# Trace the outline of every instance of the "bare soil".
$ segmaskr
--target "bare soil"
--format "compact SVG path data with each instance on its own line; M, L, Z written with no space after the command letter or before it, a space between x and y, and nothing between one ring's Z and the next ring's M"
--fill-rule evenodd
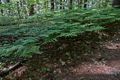
M120 25L114 25L109 24L107 27L110 27L110 30L103 31L96 34L95 33L87 35L89 36L85 38L82 37L78 38L65 39L61 39L56 43L52 43L44 45L43 49L44 53L40 55L33 55L33 57L22 67L14 71L7 76L6 75L5 80L120 80ZM115 28L113 31L113 25ZM46 53L46 55L43 54Z

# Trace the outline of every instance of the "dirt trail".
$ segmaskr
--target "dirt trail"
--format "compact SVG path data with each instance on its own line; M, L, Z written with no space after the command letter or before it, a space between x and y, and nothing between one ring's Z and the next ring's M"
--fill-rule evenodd
M72 74L68 77L65 77L64 80L120 80L120 32L116 33L115 36L114 34L110 40L102 42L99 49L95 49L97 50L93 51L97 53L95 61L94 59L93 62L89 63L90 62L84 62L81 64L71 68L71 70L70 68ZM102 58L99 62L99 60L97 60L97 56L103 57L103 61Z

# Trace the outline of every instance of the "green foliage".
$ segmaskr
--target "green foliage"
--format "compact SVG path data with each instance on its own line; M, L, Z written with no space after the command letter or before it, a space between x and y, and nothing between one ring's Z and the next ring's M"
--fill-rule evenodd
M10 43L3 43L0 47L0 56L30 56L35 53L40 52L39 49L42 46L40 45L46 44L49 42L54 42L58 40L58 38L63 37L74 37L86 32L90 32L97 31L105 29L103 25L102 27L103 24L111 23L116 21L120 21L120 10L118 9L104 9L96 10L98 9L86 10L78 10L79 9L75 10L63 12L59 12L42 14L41 14L30 17L26 19L22 19L20 20L21 22L15 22L15 19L14 21L14 25L8 26L0 26L0 29L5 29L0 31L0 34L4 36L4 35L8 35L16 36L17 38L14 42ZM5 18L0 18L0 25L2 25L3 22L1 21ZM7 25L13 23L8 21L6 24ZM7 41L10 39L8 38L9 39L5 41ZM10 19L5 19L8 20ZM17 24L19 23L19 25Z
M15 22L15 18L6 16L0 16L0 25L8 25L16 23Z

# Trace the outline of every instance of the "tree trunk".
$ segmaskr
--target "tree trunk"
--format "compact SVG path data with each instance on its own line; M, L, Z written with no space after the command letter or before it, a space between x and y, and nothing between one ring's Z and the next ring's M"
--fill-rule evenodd
M49 2L46 0L44 3L45 12L46 11L48 11L49 5L48 7Z
M112 6L116 8L120 8L120 0L113 0L112 2Z
M54 0L51 0L51 11L54 11L55 5L54 4Z
M69 6L70 11L73 7L73 0L70 0L69 5Z
M0 0L1 2L2 3L6 3L11 1L9 0Z
M89 0L84 0L84 6L82 7L87 8L87 1Z
M3 15L3 9L0 9L1 14ZM1 0L0 0L0 4L2 4Z
M10 2L10 0L5 0L8 2Z
M0 10L2 15L9 13L10 14L10 10L8 8L9 11L7 13L7 10L3 9ZM0 0L0 4L10 3L9 2L11 1L9 0Z
M82 6L82 1L84 0L79 0L77 1L78 3L78 8L81 8Z
M60 9L63 9L63 2L64 1L60 0Z
M34 4L31 4L29 10L29 16L31 16L35 14L34 9Z

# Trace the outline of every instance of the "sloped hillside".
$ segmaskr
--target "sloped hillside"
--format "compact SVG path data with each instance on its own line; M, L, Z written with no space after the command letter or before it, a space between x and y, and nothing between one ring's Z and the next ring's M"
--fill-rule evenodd
M76 77L76 80L83 79L87 80L92 79L90 73L91 75L94 71L93 77L95 73L97 75L95 76L103 75L108 76L110 75L105 73L112 73L114 77L114 73L118 73L117 70L119 70L118 64L119 60L115 66L111 66L111 64L108 64L110 60L114 57L119 55L119 42L119 35L120 10L118 9L111 9L106 8L108 9L104 9L96 10L98 9L86 10L76 10L68 11L64 12L48 13L45 14L32 16L27 19L19 19L21 20L11 22L6 25L2 23L0 23L0 29L1 27L0 36L0 51L1 61L5 62L3 61L6 59L10 59L10 57L14 58L17 57L18 59L16 61L20 59L26 58L29 60L24 64L21 65L23 66L19 68L14 71L5 78L8 79L17 79L25 80L29 79L36 80L40 79L55 80L64 80L62 79L70 80L74 80L74 77ZM114 43L117 39L118 43ZM9 62L13 61L11 60L7 63L11 65ZM15 61L11 64L15 64L16 62ZM100 73L100 70L104 70L102 71ZM111 54L115 54L116 55L111 55ZM109 71L110 72L106 72L104 71ZM20 75L18 72L20 72L21 71ZM4 63L3 66L1 67L4 67ZM85 68L86 66L86 69L82 69ZM113 46L108 46L111 45ZM111 52L110 54L108 53ZM8 64L7 67L9 66ZM105 66L108 65L107 67ZM117 66L118 68L115 67ZM110 68L113 67L112 69Z

